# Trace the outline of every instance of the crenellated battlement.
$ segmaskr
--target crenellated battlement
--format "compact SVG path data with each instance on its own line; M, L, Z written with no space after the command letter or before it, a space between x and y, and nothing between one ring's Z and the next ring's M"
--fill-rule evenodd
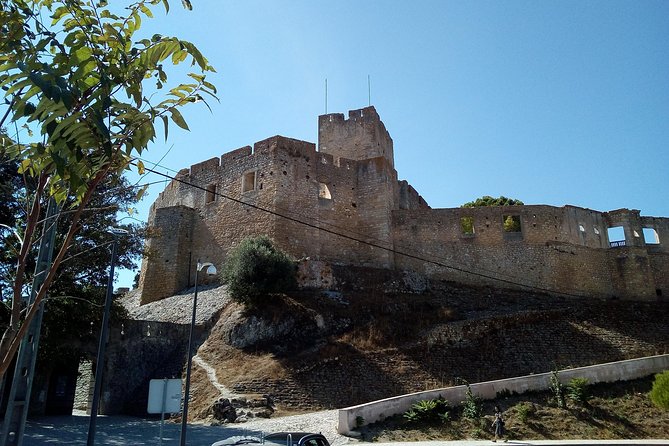
M373 106L349 111L347 119L340 113L319 116L319 147L312 143L276 135L182 169L152 205L148 223L161 235L146 242L151 255L144 260L140 282L143 303L169 296L193 282L193 258L221 265L232 247L248 236L267 235L292 256L342 264L415 271L431 278L507 286L529 286L572 295L654 300L669 292L669 218L641 216L639 210L619 209L605 213L568 205L561 207L541 205L441 209L432 209L407 181L399 181L393 165L393 141ZM344 237L319 229L330 228Z
M345 120L343 114L329 114L319 116L319 139L318 143L319 151L332 154L336 158L342 157L357 160L373 158L381 156L387 159L392 167L394 164L393 141L380 118L374 107L369 107L349 111L349 118Z

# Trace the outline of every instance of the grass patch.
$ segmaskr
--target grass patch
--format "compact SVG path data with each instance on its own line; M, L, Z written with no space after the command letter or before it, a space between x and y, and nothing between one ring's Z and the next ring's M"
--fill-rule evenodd
M505 420L508 439L536 440L545 439L622 439L669 438L669 412L656 407L648 396L652 386L653 377L609 384L588 385L588 406L570 405L565 409L555 406L553 393L549 391L510 396L494 401L485 401L482 405L483 416L478 421L464 416L462 407L451 408L449 424L435 422L409 423L399 415L360 429L364 440L381 442L443 440L492 439L494 433L490 427L493 419L493 408L496 403L501 406Z

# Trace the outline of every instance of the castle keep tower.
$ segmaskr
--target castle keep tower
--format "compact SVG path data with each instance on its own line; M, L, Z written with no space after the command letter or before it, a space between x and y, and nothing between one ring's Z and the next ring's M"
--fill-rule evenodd
M394 168L393 142L389 134L374 107L370 106L362 109L349 111L349 117L346 121L343 114L329 114L319 116L319 128L318 139L319 152L331 154L336 158L347 158L353 160L361 160L379 157L384 157L389 163Z
M342 113L319 116L318 151L313 143L275 136L182 169L152 205L148 221L151 232L140 276L141 302L146 303L170 296L192 285L196 261L224 264L229 251L247 236L267 235L294 258L388 269L415 271L430 278L505 287L530 288L575 296L649 300L664 299L669 289L669 218L641 216L639 211L624 209L605 213L573 206L558 207L541 205L443 209L431 209L414 188L399 178L394 167L393 141L373 106L350 111L346 120Z

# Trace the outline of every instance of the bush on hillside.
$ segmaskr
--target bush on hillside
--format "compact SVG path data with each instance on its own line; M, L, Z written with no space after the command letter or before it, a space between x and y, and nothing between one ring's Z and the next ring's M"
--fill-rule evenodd
M430 400L422 400L417 402L412 405L411 409L404 413L404 418L410 422L433 422L435 421L448 422L450 418L450 406L447 400L444 399L440 396L439 398Z
M658 407L669 411L669 370L668 370L656 375L653 384L652 388L649 395L652 402Z
M591 398L588 386L589 386L589 382L587 378L574 378L569 381L567 388L567 395L569 399L579 404L586 405Z
M290 259L288 255L276 248L266 235L254 238L246 238L235 248L231 251L222 269L221 276L222 281L227 284L230 295L235 300L249 306L259 306L269 294L287 291L296 287L295 273L296 269L294 261Z

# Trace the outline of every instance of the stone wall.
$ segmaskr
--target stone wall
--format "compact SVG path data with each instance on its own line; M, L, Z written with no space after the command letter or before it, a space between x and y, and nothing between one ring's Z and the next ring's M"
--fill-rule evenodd
M621 209L605 213L573 206L556 207L543 205L442 209L431 209L418 192L405 181L400 181L393 165L393 142L374 107L350 111L348 120L341 113L319 116L319 152L313 143L276 136L191 166L178 174L152 205L149 220L151 232L140 278L142 304L163 298L193 284L196 260L222 265L231 249L247 236L267 235L296 259L309 258L340 264L412 270L434 278L505 286L526 287L574 295L654 300L669 292L669 218L643 217L638 210ZM622 226L625 240L609 240L608 228ZM649 233L657 237L661 243L647 244L644 240Z
M125 320L122 325L111 328L110 339L102 387L104 390L100 400L100 414L122 414L146 415L150 379L180 378L186 359L189 330L189 325L181 325L161 322ZM196 333L196 344L201 343L206 329L198 325Z
M524 285L538 289L580 296L595 296L655 300L659 289L665 286L666 268L664 245L653 245L651 261L648 247L641 238L633 235L643 232L637 211L618 210L614 214L616 220L612 222L609 214L570 206L559 208L548 206L505 206L495 207L393 211L393 232L396 250L422 259L397 255L395 267L423 272L429 276L480 284ZM606 231L609 226L623 221L633 239L629 244L611 248ZM517 216L520 223L520 232L505 232L504 222L508 216ZM462 228L465 218L473 226L466 231ZM663 223L665 219L653 219Z

